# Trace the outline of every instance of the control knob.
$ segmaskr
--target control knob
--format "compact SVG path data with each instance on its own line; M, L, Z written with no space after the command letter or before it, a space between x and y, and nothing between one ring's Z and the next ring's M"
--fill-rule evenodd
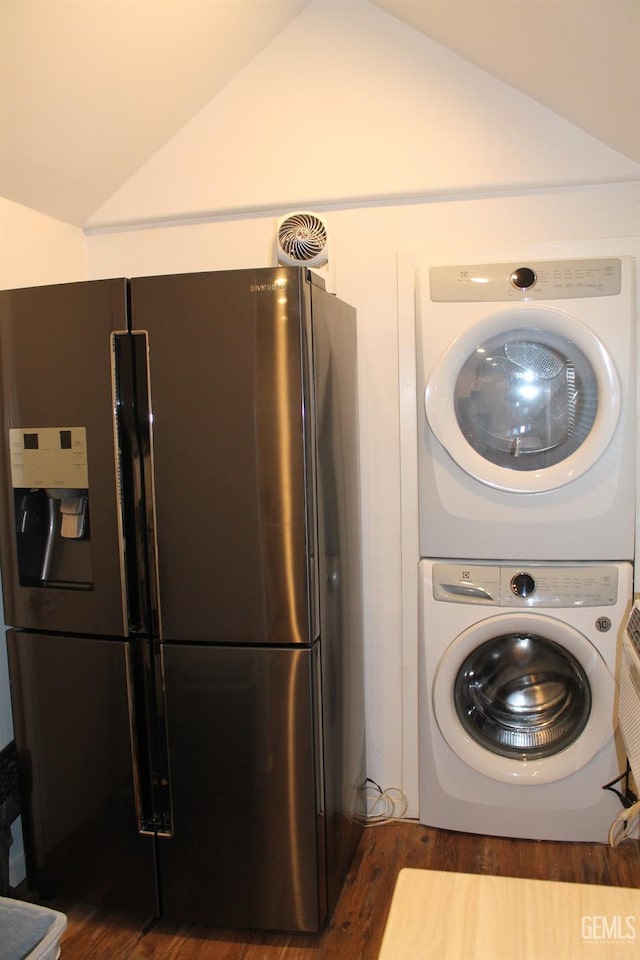
M510 279L513 286L520 290L527 290L535 285L537 278L535 271L527 267L520 267L512 272Z
M536 588L535 580L529 573L519 573L514 575L510 582L510 587L514 595L515 595L521 598L526 598L533 594Z

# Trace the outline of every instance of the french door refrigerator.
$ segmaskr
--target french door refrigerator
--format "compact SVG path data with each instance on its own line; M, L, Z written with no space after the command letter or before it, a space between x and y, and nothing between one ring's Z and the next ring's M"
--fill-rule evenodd
M355 313L303 268L274 268L93 281L0 292L0 365L3 433L0 547L12 694L29 884L38 891L205 924L316 931L333 908L360 835L363 819L364 738Z

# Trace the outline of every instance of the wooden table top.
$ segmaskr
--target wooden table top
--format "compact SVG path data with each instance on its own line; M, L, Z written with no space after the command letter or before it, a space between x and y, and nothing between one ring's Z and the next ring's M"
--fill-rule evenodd
M640 956L640 889L413 869L404 869L399 872L378 960L585 960L632 960Z

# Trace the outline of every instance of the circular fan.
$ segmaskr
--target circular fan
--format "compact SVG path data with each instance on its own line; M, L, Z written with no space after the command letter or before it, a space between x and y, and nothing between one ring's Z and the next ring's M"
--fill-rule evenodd
M304 211L298 211L287 215L278 221L277 236L278 258L281 263L288 265L320 266L328 261L328 233L326 224L317 214Z

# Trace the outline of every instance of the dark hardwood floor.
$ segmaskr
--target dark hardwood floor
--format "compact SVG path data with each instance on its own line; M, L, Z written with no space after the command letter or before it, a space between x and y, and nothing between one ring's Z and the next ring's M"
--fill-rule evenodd
M406 867L623 886L640 887L640 843L628 839L615 849L606 845L514 840L446 832L408 821L367 827L334 914L320 936L281 933L269 934L178 925L149 918L110 913L102 909L56 900L46 904L67 913L68 927L63 937L61 960L376 960L398 871Z

